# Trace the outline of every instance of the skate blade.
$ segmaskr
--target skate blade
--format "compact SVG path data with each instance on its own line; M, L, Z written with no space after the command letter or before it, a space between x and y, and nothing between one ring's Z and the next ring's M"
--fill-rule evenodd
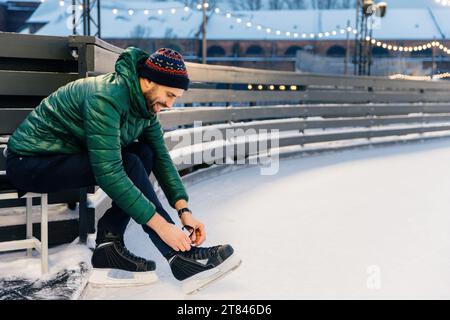
M236 269L242 264L242 260L233 253L231 256L220 265L215 268L203 272L196 275L189 279L182 281L182 288L183 292L187 295L191 295L196 293L200 291L209 285L213 283L227 275Z
M142 286L147 285L156 282L158 279L158 277L154 271L142 272L132 272L123 270L115 269L96 269L94 268L89 278L89 283L94 287L119 287Z

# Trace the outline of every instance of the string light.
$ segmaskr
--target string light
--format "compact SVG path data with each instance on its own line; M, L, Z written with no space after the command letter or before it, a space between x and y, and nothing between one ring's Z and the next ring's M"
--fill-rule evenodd
M259 84L255 88L253 84L248 84L247 87L248 90L252 90L256 88L258 90L264 90L264 85ZM298 86L296 85L289 85L289 90L293 91L297 91L298 90ZM268 89L272 91L276 89L275 85L268 85L266 90ZM286 85L280 85L278 86L279 90L284 91L286 90Z
M130 8L125 11L131 16L141 11L146 15L150 15L150 11L156 11L158 15L164 15L165 10L169 11L173 14L175 14L177 8L173 8L169 9L168 8L150 9L135 9ZM323 32L316 34L311 32L308 36L312 39L317 37L321 38L325 36L325 37L329 37L331 35L335 36L339 33L335 30L330 30L332 31ZM258 31L265 30L268 34L272 33L273 29L272 27L260 25L255 26L250 20L244 23L249 28L256 27ZM298 38L300 33L288 31L276 30L275 33L278 36L285 35L283 36ZM199 10L206 9L210 8L210 4L207 2L203 5L198 3L195 7ZM119 15L121 10L117 8L113 8L111 12L115 15ZM217 7L213 9L215 14L221 14L221 9ZM191 10L190 6L179 7L186 12ZM347 32L352 32L356 34L358 30L349 27ZM235 21L240 25L243 21L241 17L237 17ZM231 18L234 16L229 12L225 14L225 18ZM65 2L63 0L59 1L61 6L65 6ZM303 32L302 37L306 39L307 34ZM345 33L347 31L344 29L340 29L341 33ZM79 9L81 10L84 8L80 4ZM40 0L43 2L46 0Z
M390 51L411 52L418 52L423 51L429 49L433 47L437 48L443 51L448 54L450 54L450 49L441 43L437 41L435 41L428 43L418 45L411 47L406 47L398 46L382 42L375 39L370 39L367 36L366 40L379 47L382 47Z
M389 51L400 52L415 52L429 49L433 47L437 48L450 55L450 49L439 42L435 41L411 47L399 46L393 44L389 44L370 37L366 37L365 41L369 41L374 45L381 47ZM309 38L312 39L333 36L348 33L358 34L358 30L350 26L348 27L324 32L314 33L302 33L301 35L303 39ZM259 24L255 25L249 20L244 23L247 28L255 27L259 31L264 31L268 34L272 33L273 29L272 27ZM298 38L300 35L298 32L284 31L277 29L274 34L281 36ZM158 15L162 15L165 11L160 8L158 9L147 9L143 10L144 15L149 15L151 11L156 11ZM438 3L450 6L450 0L434 0ZM131 16L142 9L128 9L127 12ZM241 17L236 17L235 21L238 25L244 22ZM120 13L119 9L113 7L112 12L115 16ZM190 6L179 7L186 12L191 10ZM228 11L226 14L222 14L228 19L234 16ZM214 8L214 13L219 15L221 12L220 8ZM165 9L175 14L177 8ZM209 2L205 2L204 7L206 9L210 8ZM61 7L65 6L65 1L61 0L59 3ZM202 10L204 5L198 4L197 9ZM79 4L79 9L82 10L83 6ZM41 2L45 2L45 0L41 0Z
M435 0L435 2L442 5L443 6L450 6L450 1L448 0Z
M447 73L438 74L431 76L415 76L400 74L395 74L388 77L391 79L412 80L421 81L428 81L436 79L450 78L450 74L449 72L445 72Z

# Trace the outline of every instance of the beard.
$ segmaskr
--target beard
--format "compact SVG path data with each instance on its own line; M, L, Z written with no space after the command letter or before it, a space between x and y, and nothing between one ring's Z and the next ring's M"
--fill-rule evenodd
M158 100L158 99L153 97L153 93L154 92L150 91L144 94L144 95L146 103L146 106L149 112L154 115L164 108L168 108L169 107L165 104L159 101Z

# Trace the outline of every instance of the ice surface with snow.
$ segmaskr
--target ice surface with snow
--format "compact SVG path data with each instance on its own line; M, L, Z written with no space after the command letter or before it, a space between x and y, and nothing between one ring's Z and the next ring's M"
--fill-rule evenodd
M245 168L189 186L190 205L195 215L207 225L207 246L223 243L231 243L244 262L242 266L222 280L195 295L185 297L180 288L180 284L172 277L167 263L160 255L139 226L132 222L126 232L125 241L130 250L142 256L156 261L160 281L150 286L100 289L88 286L81 297L85 299L321 299L386 299L449 298L450 272L450 203L448 195L450 187L450 139L439 141L379 148L372 148L281 160L279 173L273 176L260 176L258 167Z

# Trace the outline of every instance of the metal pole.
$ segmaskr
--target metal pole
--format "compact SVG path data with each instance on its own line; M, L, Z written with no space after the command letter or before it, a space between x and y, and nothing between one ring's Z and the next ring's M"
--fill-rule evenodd
M101 0L97 0L97 29L98 27L97 35L100 39L101 37Z
M372 60L372 41L371 43L373 32L373 20L371 26L371 27L369 31L370 41L369 40L367 44L368 48L368 74L370 77L371 73L371 69L373 61Z
M348 65L350 53L350 39L349 32L347 32L346 35L346 51L344 67L344 74L347 75L348 75ZM347 23L347 30L350 26L350 20L348 20Z
M83 13L82 11L83 23L83 35L87 35L87 25L88 21L87 16L86 4L87 0L83 0L82 3L83 9L82 7Z
M73 28L72 32L74 36L75 35L77 34L76 27L76 0L72 0L72 24Z
M354 75L357 75L359 67L358 66L359 44L358 39L358 34L355 35L354 48L354 55L353 59L354 67ZM356 28L359 24L360 12L360 0L356 0L356 11L355 26Z
M436 62L435 55L436 53L435 46L432 46L432 63L431 74L431 78L436 72ZM433 38L433 43L435 40L435 38Z
M202 63L205 64L206 64L207 52L207 48L206 29L206 0L203 0L202 9L203 13L202 30Z
M86 10L87 12L87 35L90 36L91 34L91 5L90 0L86 0L87 4Z

